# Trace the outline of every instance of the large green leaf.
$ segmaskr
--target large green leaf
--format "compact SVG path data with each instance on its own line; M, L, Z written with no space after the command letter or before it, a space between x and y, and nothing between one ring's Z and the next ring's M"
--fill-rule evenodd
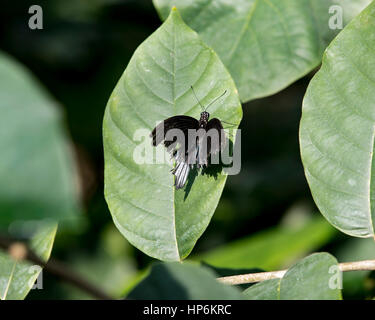
M282 279L275 279L256 284L244 291L245 296L251 300L337 300L341 299L341 271L339 271L337 260L328 253L315 253L303 259L290 268L285 274Z
M270 270L277 268L281 268L304 255L318 248L326 243L334 234L334 230L324 219L319 217L308 222L304 225L294 228L282 226L276 227L236 241L197 256L197 258L208 263L218 267L237 268L244 268L255 267L263 269Z
M150 274L131 291L127 297L128 299L163 300L200 300L204 299L215 300L240 300L245 298L237 288L217 282L215 273L204 267L200 267L187 263L158 263L153 265Z
M314 199L321 212L335 227L352 236L365 237L374 237L375 197L373 182L375 173L374 167L375 115L375 79L374 75L375 67L375 3L372 3L342 31L329 47L324 56L321 70L314 77L309 86L303 102L303 110L300 128L300 136L301 154L306 176Z
M24 299L31 289L41 270L40 266L36 266L29 262L25 261L19 261L15 260L6 253L0 250L0 300L19 300ZM41 222L30 242L30 247L38 257L45 261L49 260L57 228L57 223Z
M49 217L61 221L72 221L76 219L78 207L78 184L72 157L65 131L62 125L62 115L55 102L40 86L37 80L25 69L5 54L0 53L0 148L1 152L0 163L0 226L7 226L12 222L19 220L29 220Z
M166 18L172 5L176 5L185 21L202 36L202 39L216 51L233 76L239 91L242 102L276 93L315 68L320 62L324 50L337 31L330 29L328 22L333 15L329 13L329 7L339 4L343 9L346 20L362 10L370 0L337 2L336 0L290 0L286 1L274 0L180 0L153 0L154 4L163 20Z
M105 113L103 127L105 166L105 196L115 224L124 236L135 246L150 256L164 260L173 261L180 260L187 256L209 223L220 198L227 177L225 174L197 176L191 185L189 180L186 188L176 191L173 185L172 164L137 164L132 153L142 145L151 146L151 140L148 135L157 122L171 116L184 114L198 118L201 110L190 88L191 84L204 105L227 90L227 94L210 108L211 117L217 117L225 121L238 124L242 116L242 110L234 83L229 74L215 53L202 42L196 33L189 28L181 19L176 9L172 11L171 15L163 25L141 44L133 56L110 98ZM147 135L142 143L132 138L138 129L144 129ZM169 157L163 147L159 145L157 150Z

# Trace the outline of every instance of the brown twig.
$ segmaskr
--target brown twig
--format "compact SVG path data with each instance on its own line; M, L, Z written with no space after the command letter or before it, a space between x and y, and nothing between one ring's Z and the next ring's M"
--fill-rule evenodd
M21 258L31 262L42 267L46 271L58 277L64 281L71 284L94 297L98 299L107 300L113 299L113 298L86 280L80 275L71 270L64 264L51 258L48 262L44 261L37 256L27 245L23 244L24 245L23 249L24 251ZM0 248L6 251L10 251L14 255L11 251L19 252L21 247L19 242L6 238L0 236ZM17 246L17 250L13 250Z
M246 274L231 276L222 277L218 278L219 281L228 284L234 285L252 283L264 281L272 279L282 278L287 271L288 270L281 270L279 271L263 272ZM375 270L375 260L365 260L363 261L358 261L352 262L340 263L339 266L340 271L344 272L349 271L370 271Z

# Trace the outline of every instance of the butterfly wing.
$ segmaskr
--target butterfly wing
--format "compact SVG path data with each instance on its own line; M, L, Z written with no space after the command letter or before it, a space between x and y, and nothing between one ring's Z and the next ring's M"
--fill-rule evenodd
M186 182L190 171L190 168L189 164L184 161L178 161L177 159L175 168L172 170L172 174L175 175L175 184L176 189L182 189Z
M158 124L153 130L150 135L153 139L153 146L158 146L163 140L166 147L167 147L176 141L165 141L165 137L169 129L178 129L182 130L187 140L188 133L188 129L199 129L199 124L198 120L192 117L183 115L174 116L167 119Z
M207 132L211 130L211 129L216 130L219 138L219 141L211 141L210 136L207 137L207 157L208 157L212 154L216 154L225 148L226 140L221 135L223 128L222 124L220 120L216 118L212 118L207 124L206 129Z
M168 151L173 153L172 154L176 160L176 165L172 172L175 176L175 185L176 189L183 188L186 182L190 170L190 166L187 162L187 150L182 155L180 151L175 149L172 145L177 140L167 141L165 140L168 130L173 129L180 129L184 133L185 139L185 149L188 145L188 130L193 129L197 130L199 128L199 124L198 120L189 116L181 115L179 116L174 116L167 119L158 124L153 130L150 135L153 139L152 143L154 147L164 141L164 144Z

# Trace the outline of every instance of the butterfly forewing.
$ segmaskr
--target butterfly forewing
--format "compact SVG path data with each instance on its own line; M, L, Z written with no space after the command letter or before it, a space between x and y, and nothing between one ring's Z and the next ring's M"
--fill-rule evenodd
M152 132L150 136L152 136L153 140L153 146L156 146L162 142L165 138L168 130L175 129L181 129L184 134L186 140L188 136L188 129L198 129L199 125L198 120L192 117L183 115L174 116L167 119L163 121L156 126ZM176 141L164 141L164 145L167 147Z

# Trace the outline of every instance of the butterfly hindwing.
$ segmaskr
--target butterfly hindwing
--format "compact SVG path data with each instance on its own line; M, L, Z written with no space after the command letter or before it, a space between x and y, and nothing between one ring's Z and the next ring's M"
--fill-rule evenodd
M206 132L210 131L211 129L217 131L219 141L211 141L210 136L207 137L207 157L209 157L212 153L212 155L216 154L225 148L226 140L221 136L223 128L222 124L220 120L216 118L214 118L209 121L208 122L206 128Z
M190 166L184 161L177 161L175 168L172 171L173 175L175 175L175 185L176 189L184 188L183 187L185 184L189 174L190 170Z

